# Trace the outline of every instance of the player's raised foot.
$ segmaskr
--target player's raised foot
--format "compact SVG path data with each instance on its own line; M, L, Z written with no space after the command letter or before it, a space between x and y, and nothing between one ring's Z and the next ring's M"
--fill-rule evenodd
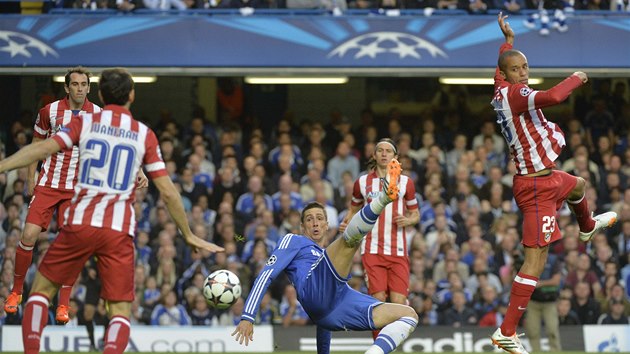
M388 197L393 201L397 200L399 195L399 179L402 172L402 168L400 162L396 159L392 159L387 166L387 170L385 178L382 180L383 186L383 190Z
M594 235L602 229L611 227L618 221L618 216L616 212L608 212L594 216L593 218L595 221L595 226L592 231L588 232L584 232L580 231L580 239L585 242L590 241Z
M499 328L492 334L491 339L493 344L497 346L501 349L509 353L516 354L529 354L525 349L520 341L519 337L516 333L511 336L505 336L501 333L501 329Z
M69 315L68 310L69 312L69 307L65 305L59 305L56 310L56 321L61 324L65 324L69 322Z
M22 295L14 292L11 292L5 301L4 306L4 311L9 314L13 314L17 312L18 308L22 300Z

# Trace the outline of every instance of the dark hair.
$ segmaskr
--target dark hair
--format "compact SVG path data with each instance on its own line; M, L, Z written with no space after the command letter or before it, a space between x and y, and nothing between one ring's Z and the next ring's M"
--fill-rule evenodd
M134 83L130 73L125 68L113 68L111 69L107 69L102 71L99 86L99 90L102 96L105 105L110 104L125 105L129 100L129 96L134 87Z
M321 204L317 202L311 202L307 204L303 209L300 216L300 219L303 224L304 221L305 212L311 209L318 208L324 211L324 215L328 216L327 215L325 209L325 207Z
M524 54L520 51L512 49L503 52L499 57L498 62L498 66L500 70L505 72L506 70L505 66L507 58L518 55L520 55L524 56Z
M91 72L87 69L81 66L75 66L77 67L69 68L67 71L65 75L65 86L69 86L70 84L70 80L71 74L76 73L86 75L87 79L88 85L90 84L90 77L92 76Z

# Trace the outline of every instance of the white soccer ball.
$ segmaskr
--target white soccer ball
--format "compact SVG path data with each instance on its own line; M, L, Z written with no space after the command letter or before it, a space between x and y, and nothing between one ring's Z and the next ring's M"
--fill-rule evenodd
M228 270L218 270L208 275L204 283L203 290L203 294L207 302L210 306L221 310L226 309L233 305L240 297L242 291L239 278L232 272Z

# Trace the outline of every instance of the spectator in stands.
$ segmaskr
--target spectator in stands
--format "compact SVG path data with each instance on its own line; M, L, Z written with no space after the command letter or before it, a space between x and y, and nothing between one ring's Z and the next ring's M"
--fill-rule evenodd
M465 278L465 287L474 294L478 292L479 287L483 284L486 284L494 288L496 293L500 294L503 289L500 278L496 274L489 272L488 261L488 256L485 250L481 250L476 258L474 259L474 263L472 269L472 274L469 278ZM480 241L480 238L476 239Z
M591 267L592 264L591 259L587 254L580 254L578 259L577 268L573 271L569 272L566 276L564 280L564 284L573 288L576 288L577 284L581 282L584 282L589 285L589 294L595 295L601 290L601 286L598 278L596 274Z
M473 309L468 306L468 300L466 294L460 290L454 290L451 296L452 296L451 300L452 306L446 309L441 317L439 324L451 326L457 328L464 326L476 325L478 321L477 315Z
M557 303L557 309L559 324L560 326L571 325L580 325L580 320L577 314L572 310L571 305L571 299L566 297L560 297Z
M601 312L600 305L592 296L590 284L585 281L578 281L574 286L574 295L571 308L577 315L581 324L596 324Z
M624 304L622 300L614 299L610 299L609 304L609 311L602 313L597 322L597 324L612 325L626 325L630 324L630 320L628 316L624 312Z
M462 133L458 133L455 137L453 143L454 147L446 153L446 168L449 178L454 177L458 167L460 161L462 156L467 152L467 148L468 140L466 135Z
M207 302L204 296L200 293L195 295L193 305L189 315L191 319L191 324L194 326L211 326L213 321L214 316L213 312L209 308Z
M599 138L603 136L608 137L612 142L614 138L615 119L607 107L606 98L602 96L595 96L592 101L593 109L587 113L584 121L584 125L586 132L587 143L592 151L596 149Z
M183 305L177 303L177 296L173 290L169 290L163 297L160 304L157 305L154 309L151 316L151 325L170 326L180 326L191 325L192 323L191 319Z
M196 203L199 197L203 195L207 195L207 191L206 187L202 184L194 181L194 177L193 172L191 168L186 167L182 171L180 179L181 193L182 196L187 198L192 204Z
M472 148L475 149L480 146L484 146L484 138L488 137L492 138L493 144L493 151L497 153L503 153L505 149L505 142L504 138L500 135L496 133L495 127L496 125L494 121L485 121L481 128L481 132L474 136L472 143Z
M346 171L350 172L353 179L357 178L360 170L359 161L355 156L351 154L350 145L345 141L340 141L336 150L336 155L329 160L327 165L328 177L332 185L332 187L336 189L340 187L342 182L342 176Z
M244 220L249 221L253 219L255 215L256 206L261 204L269 210L273 210L273 201L271 197L264 192L261 176L254 175L249 177L248 186L248 192L239 196L235 208L236 211Z
M524 0L494 0L494 8L510 13L517 13L522 9L526 9L526 4Z
M331 183L327 180L323 178L324 170L324 161L320 159L317 160L313 161L309 165L307 174L301 181L300 192L303 202L306 203L315 200L315 194L318 189L322 189L325 195L327 200L334 200L334 189Z

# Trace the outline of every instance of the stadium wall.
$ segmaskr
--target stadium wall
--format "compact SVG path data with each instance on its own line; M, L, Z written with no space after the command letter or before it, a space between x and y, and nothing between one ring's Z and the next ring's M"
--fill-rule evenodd
M441 75L445 69L485 69L492 71L496 62L498 47L504 39L496 24L496 15L439 15L427 16L403 12L400 16L358 15L331 16L318 14L297 16L281 14L248 16L229 14L194 13L183 15L146 14L108 15L94 13L30 16L0 15L0 73L23 73L42 68L73 66L80 57L83 65L91 67L116 66L134 67L162 73L236 73L241 74L262 71L278 74L295 70L320 74L326 70L350 72L359 75L398 72L405 75ZM628 39L630 30L630 13L605 12L601 13L576 12L568 18L568 32L553 31L549 36L541 36L536 28L531 29L524 26L525 15L511 15L510 22L517 35L517 47L527 53L529 60L542 70L564 68L600 69L603 76L630 72Z
M231 336L234 327L161 327L136 325L132 329L128 352L269 352L298 351L311 352L316 351L315 326L285 328L268 326L256 326L255 341L248 347L238 345ZM494 348L489 338L490 329L477 327L459 328L433 326L431 327L419 327L399 349L402 353L425 352L437 353L446 352L493 352ZM630 352L630 326L618 325L590 325L586 326L560 326L562 349L566 351L607 352ZM47 326L42 339L42 351L51 352L88 352L89 341L84 327L69 328L58 326ZM337 332L332 335L331 352L364 351L372 343L371 332ZM2 326L2 336L1 351L22 351L21 326ZM542 350L549 350L547 338L541 340ZM103 328L99 327L96 331L97 338L103 338ZM525 348L531 349L528 340L524 339Z

